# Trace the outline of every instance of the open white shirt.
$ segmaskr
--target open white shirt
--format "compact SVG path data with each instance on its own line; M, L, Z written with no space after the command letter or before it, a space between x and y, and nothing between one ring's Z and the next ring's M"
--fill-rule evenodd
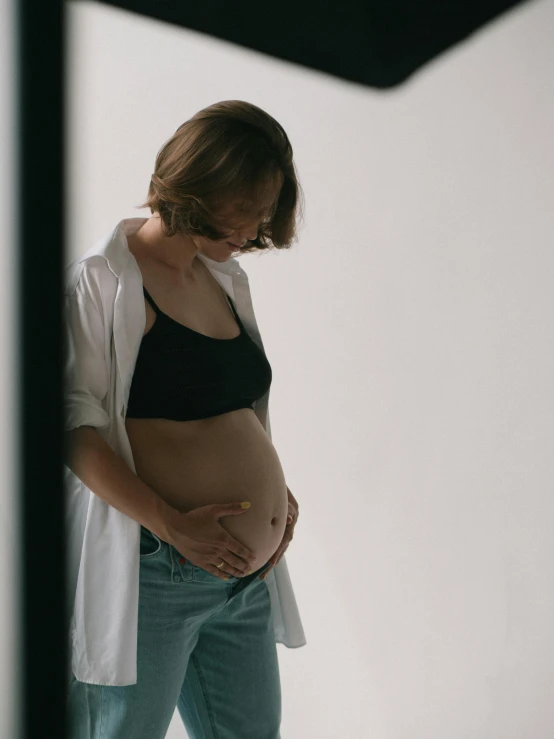
M114 230L66 267L64 320L66 347L65 387L65 431L84 425L92 426L132 470L136 472L125 426L125 418L132 377L146 322L141 272L128 247L127 236L137 232L147 218L131 218L120 221ZM135 684L137 680L137 637L139 582L140 524L97 497L68 467L64 465L68 548L67 585L71 668L76 678L82 682L118 686ZM271 597L273 626L276 642L291 648L302 647L306 641L284 555L265 580ZM247 332L265 354L254 314L247 275L234 258L221 263L197 253L232 300ZM271 440L268 405L269 390L252 406Z

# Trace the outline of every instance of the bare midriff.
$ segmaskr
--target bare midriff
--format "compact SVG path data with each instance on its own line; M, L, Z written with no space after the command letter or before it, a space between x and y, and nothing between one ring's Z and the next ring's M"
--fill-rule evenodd
M204 419L177 421L160 418L154 419L127 418L125 422L132 450L137 475L171 506L183 513L208 504L250 501L252 506L242 514L222 517L219 521L224 529L257 555L254 570L266 563L279 547L285 529L288 504L286 482L277 452L253 410L245 408Z

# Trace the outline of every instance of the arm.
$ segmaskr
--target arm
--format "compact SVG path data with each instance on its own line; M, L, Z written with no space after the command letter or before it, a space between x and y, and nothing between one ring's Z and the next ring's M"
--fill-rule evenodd
M167 525L177 511L170 506L136 475L112 449L93 427L81 426L66 433L65 463L82 482L96 495L110 505L152 531L164 541L168 541L168 532Z
M99 430L108 428L111 422L105 401L110 389L111 361L110 347L113 321L112 308L118 281L103 262L85 265L74 288L66 291L64 324L66 345L64 389L65 433L64 461L76 476L96 495L110 505L148 528L165 541L167 537L164 521L176 512L137 476L106 442Z

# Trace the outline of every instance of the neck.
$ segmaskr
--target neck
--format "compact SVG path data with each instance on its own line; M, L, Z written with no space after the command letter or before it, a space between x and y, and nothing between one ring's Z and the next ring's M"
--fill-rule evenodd
M161 218L156 213L144 223L134 235L142 250L151 258L159 262L169 269L177 274L184 280L195 283L199 271L205 266L200 264L201 260L197 259L198 248L191 237L177 234L169 238L163 234Z

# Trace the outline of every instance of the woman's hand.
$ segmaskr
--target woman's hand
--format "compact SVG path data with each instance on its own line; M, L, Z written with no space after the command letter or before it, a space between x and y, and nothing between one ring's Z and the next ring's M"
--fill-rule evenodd
M263 580L274 566L276 566L288 547L291 540L292 540L295 526L298 518L298 503L290 491L287 486L288 504L287 522L282 540L278 548L270 560L270 565L259 577L259 579Z
M228 574L241 577L251 570L256 558L254 553L227 532L218 521L223 517L242 514L247 512L240 501L230 503L210 504L193 509L186 513L170 508L170 519L166 520L166 526L163 539L173 546L186 560L195 565L226 581ZM217 564L223 560L225 564L224 571Z

